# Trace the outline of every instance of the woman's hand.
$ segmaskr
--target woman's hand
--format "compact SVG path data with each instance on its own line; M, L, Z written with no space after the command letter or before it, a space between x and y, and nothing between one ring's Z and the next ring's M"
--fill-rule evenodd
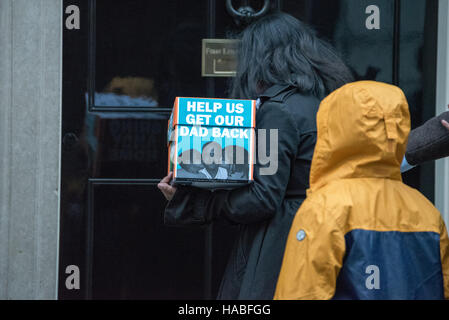
M167 200L170 201L173 197L177 189L177 188L170 185L170 182L173 176L173 172L171 172L159 182L158 187L161 191Z
M447 121L443 120L441 122L443 126L447 128L449 131L449 123Z

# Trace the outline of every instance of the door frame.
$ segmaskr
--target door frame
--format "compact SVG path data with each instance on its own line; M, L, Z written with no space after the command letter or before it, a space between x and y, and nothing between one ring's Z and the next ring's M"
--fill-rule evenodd
M436 95L436 105L435 107L436 115L448 110L449 104L449 92L447 89L449 86L449 40L447 35L449 34L449 2L446 0L439 0L438 27L437 68ZM445 158L437 161L435 167L435 204L442 214L446 224L446 226L449 225L449 158Z

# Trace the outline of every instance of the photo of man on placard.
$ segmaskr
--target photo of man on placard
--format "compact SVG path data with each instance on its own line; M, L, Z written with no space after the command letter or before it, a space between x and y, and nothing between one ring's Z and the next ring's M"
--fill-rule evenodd
M211 141L204 144L202 148L202 164L205 167L198 172L205 176L208 179L219 179L223 180L228 179L228 170L219 165L223 163L223 154L222 149L220 144L214 141Z

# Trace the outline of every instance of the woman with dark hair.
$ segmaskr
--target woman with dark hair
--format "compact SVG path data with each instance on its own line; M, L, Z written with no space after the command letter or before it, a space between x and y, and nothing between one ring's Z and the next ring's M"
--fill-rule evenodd
M220 216L240 226L240 232L228 263L219 291L218 299L272 299L281 265L286 239L294 216L304 199L309 185L309 172L316 139L316 115L320 100L332 91L353 80L351 73L332 48L316 36L313 30L295 18L285 13L276 13L262 18L252 24L243 32L239 51L237 75L232 84L231 95L235 98L259 99L256 121L256 129L268 129L266 138L268 142L270 129L278 129L278 150L278 154L277 171L269 176L261 174L262 165L256 163L254 170L254 183L232 190L221 190L213 192L184 186L175 187L170 185L171 174L162 180L159 187L169 201L165 211L165 224L205 224Z
M279 85L296 87L303 94L312 95L320 99L344 84L354 80L349 70L329 44L316 37L315 32L308 26L290 15L283 13L277 13L265 17L251 24L242 34L239 51L237 75L232 83L231 95L235 98L253 99L257 98L272 85Z

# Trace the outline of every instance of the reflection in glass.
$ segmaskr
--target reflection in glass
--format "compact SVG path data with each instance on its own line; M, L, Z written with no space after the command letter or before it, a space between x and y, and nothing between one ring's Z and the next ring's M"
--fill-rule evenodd
M198 1L194 3L182 0L152 1L132 0L124 1L96 0L96 32L95 107L171 107L176 96L204 96L205 81L201 76L201 41L206 35L205 17L207 1Z
M132 107L145 106L155 107L158 106L157 97L157 93L154 87L154 80L152 79L140 77L115 77L107 84L102 93L95 93L95 104L97 107L106 106L128 106Z
M93 269L92 279L93 289L93 299L198 299L202 297L204 276L203 265L204 238L203 229L193 228L171 228L164 225L162 212L165 203L162 195L155 186L111 185L100 185L94 185L92 197L94 201L94 218Z

